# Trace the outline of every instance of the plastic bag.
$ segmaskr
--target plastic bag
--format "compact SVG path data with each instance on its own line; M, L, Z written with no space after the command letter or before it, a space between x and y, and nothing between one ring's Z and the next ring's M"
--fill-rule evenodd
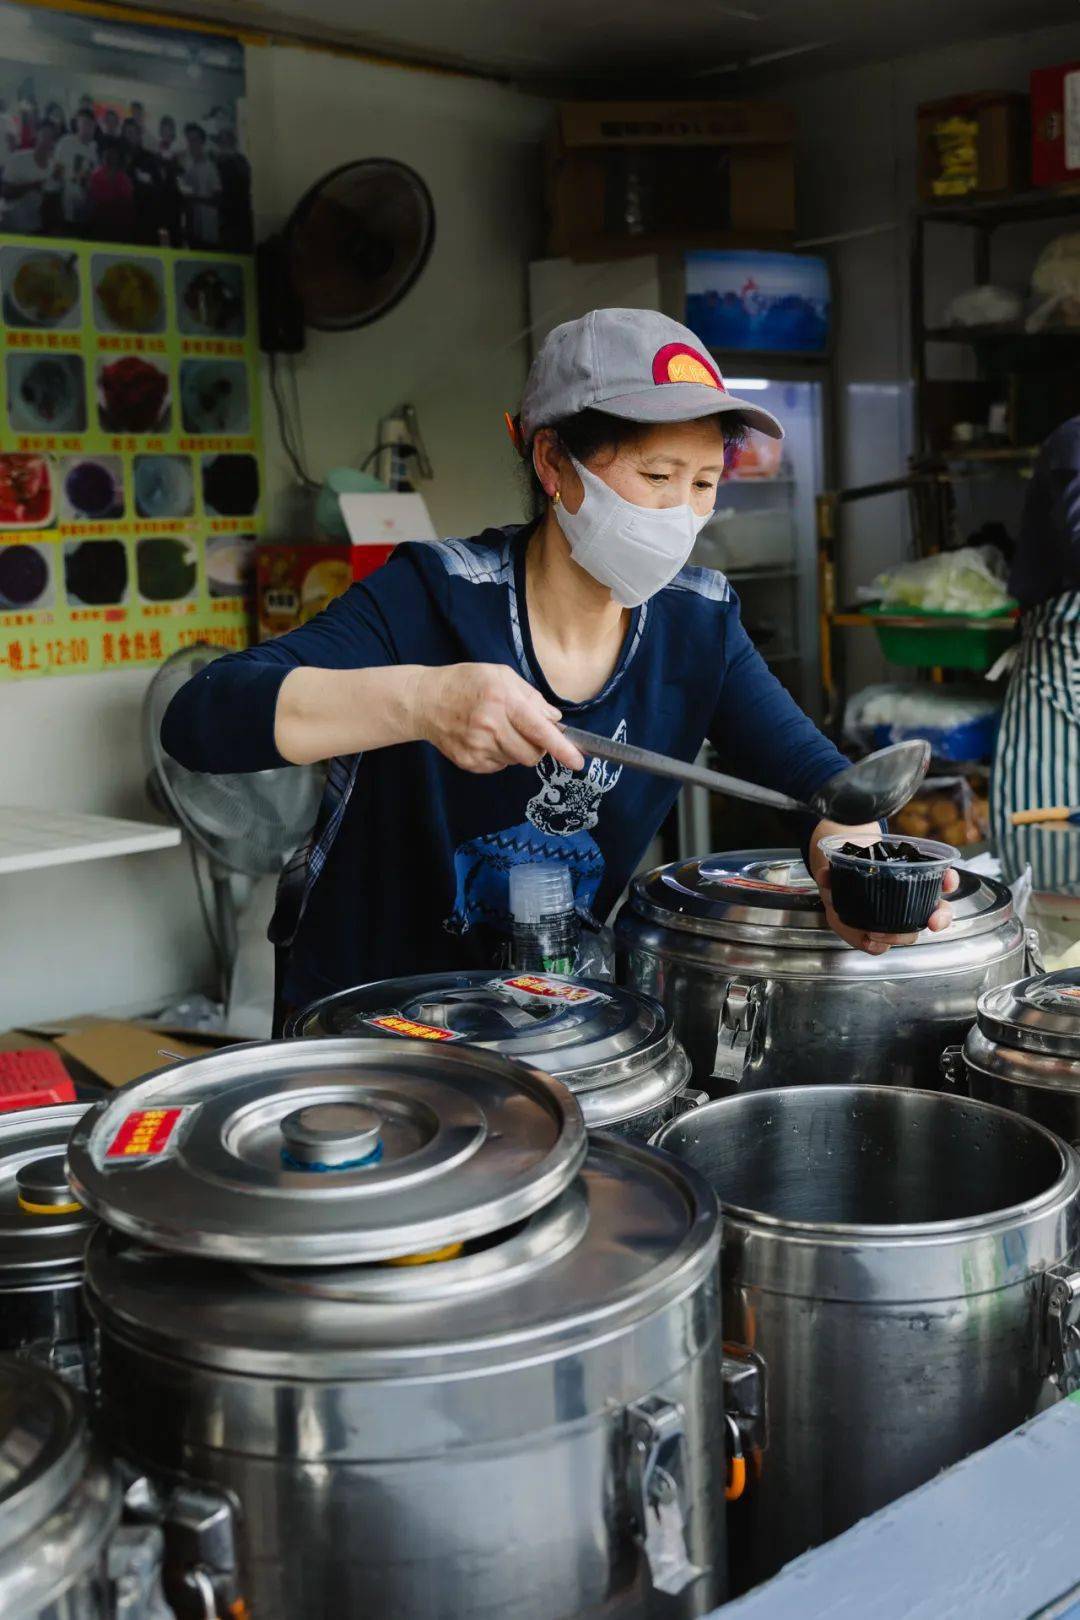
M575 977L614 980L614 931L609 927L594 929L583 926L573 960L573 972Z
M1080 232L1067 232L1053 239L1042 251L1032 274L1032 290L1039 303L1026 320L1027 331L1038 331L1048 326L1055 327L1080 325Z
M1016 605L1005 587L1005 562L995 547L966 547L907 563L881 573L864 593L866 600L880 600L882 607L898 610L986 614L1010 609Z
M998 325L1018 322L1023 312L1023 299L1012 289L992 284L975 285L955 297L948 306L946 319L949 324L970 327Z
M890 819L891 831L913 837L928 837L960 848L981 842L987 837L989 828L989 808L987 800L976 792L964 776L926 778L916 796Z
M847 703L842 730L846 741L868 752L910 738L922 738L930 743L934 758L954 764L987 761L992 757L1000 716L1000 700L956 687L930 686L908 682L872 685L855 694Z

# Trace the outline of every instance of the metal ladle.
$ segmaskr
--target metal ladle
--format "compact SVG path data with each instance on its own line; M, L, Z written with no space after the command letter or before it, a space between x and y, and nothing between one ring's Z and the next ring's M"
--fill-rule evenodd
M585 754L752 802L853 826L888 818L909 801L928 770L931 750L927 741L910 740L876 751L830 778L807 801L644 748L563 725L563 734Z

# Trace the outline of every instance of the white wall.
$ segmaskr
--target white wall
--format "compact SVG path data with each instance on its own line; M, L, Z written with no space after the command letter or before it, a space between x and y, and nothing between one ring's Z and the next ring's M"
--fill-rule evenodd
M425 275L409 297L379 325L334 339L316 334L298 365L308 452L316 476L367 451L379 416L405 399L417 406L437 475L425 492L441 532L464 534L520 514L520 486L500 412L516 403L525 373L525 267L538 248L540 222L536 144L548 114L544 103L479 82L375 67L325 53L270 47L249 50L249 127L260 232L280 222L308 184L335 165L359 156L392 155L416 166L433 191L438 218L436 246ZM138 1009L213 978L186 857L177 850L1 879L0 1029L28 1019L118 1007ZM147 816L138 717L148 673L125 672L79 677L57 677L0 686L0 802L70 808L138 817ZM289 472L264 398L270 534L307 538L290 523Z
M910 347L908 325L908 217L916 201L916 106L962 91L997 89L1027 91L1030 69L1080 57L1080 21L1073 24L903 57L894 62L811 78L777 95L798 108L797 170L801 236L813 238L887 223L896 229L833 247L839 308L838 363L844 429L840 475L843 484L872 482L903 472L911 446ZM849 582L869 582L880 568L906 553L909 536L904 498L890 497L849 508ZM934 235L937 252L928 279L932 297L927 316L941 318L947 298L971 280L967 231L938 228ZM992 265L996 278L1022 285L1038 245L1067 226L1060 222L999 237L1003 256ZM848 631L850 688L886 674L870 631ZM960 352L948 356L949 372L934 359L935 375L967 375Z
M436 476L423 490L438 531L464 535L520 515L523 488L501 415L518 404L526 359L526 266L541 244L539 142L551 113L546 103L479 82L372 66L325 54L271 48L249 52L249 117L262 163L256 202L260 232L279 226L302 193L328 169L353 157L390 156L416 167L433 193L437 219L435 247L429 268L402 304L377 324L346 335L311 332L297 370L309 460L316 477L337 464L355 464L374 446L378 418L405 400L415 405ZM287 533L291 472L275 441L269 396L263 391L269 483L276 507L278 532Z

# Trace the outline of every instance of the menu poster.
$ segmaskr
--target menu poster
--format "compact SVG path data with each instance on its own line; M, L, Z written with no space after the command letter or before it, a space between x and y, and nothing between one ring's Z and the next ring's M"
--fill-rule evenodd
M0 236L0 679L154 664L179 648L202 640L234 649L247 646L261 501L258 370L252 259L219 253Z

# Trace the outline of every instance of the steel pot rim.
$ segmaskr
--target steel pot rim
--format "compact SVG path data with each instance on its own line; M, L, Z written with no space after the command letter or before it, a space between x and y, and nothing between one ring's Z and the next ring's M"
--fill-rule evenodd
M1047 1212L1067 1196L1080 1190L1080 1154L1047 1126L994 1103L911 1087L829 1084L761 1088L745 1095L760 1101L796 1090L804 1097L828 1095L851 1099L853 1094L937 1098L947 1106L967 1106L999 1116L1010 1124L1043 1137L1059 1154L1061 1172L1047 1188L1030 1198L980 1215L940 1221L881 1224L794 1220L728 1202L715 1187L723 1225L729 1222L770 1235L819 1244L913 1246L921 1242L940 1244L943 1239L967 1240L1002 1227L1014 1228ZM719 1098L663 1126L651 1139L652 1146L668 1151L664 1139L681 1126L701 1124L717 1111L740 1101L738 1097Z

